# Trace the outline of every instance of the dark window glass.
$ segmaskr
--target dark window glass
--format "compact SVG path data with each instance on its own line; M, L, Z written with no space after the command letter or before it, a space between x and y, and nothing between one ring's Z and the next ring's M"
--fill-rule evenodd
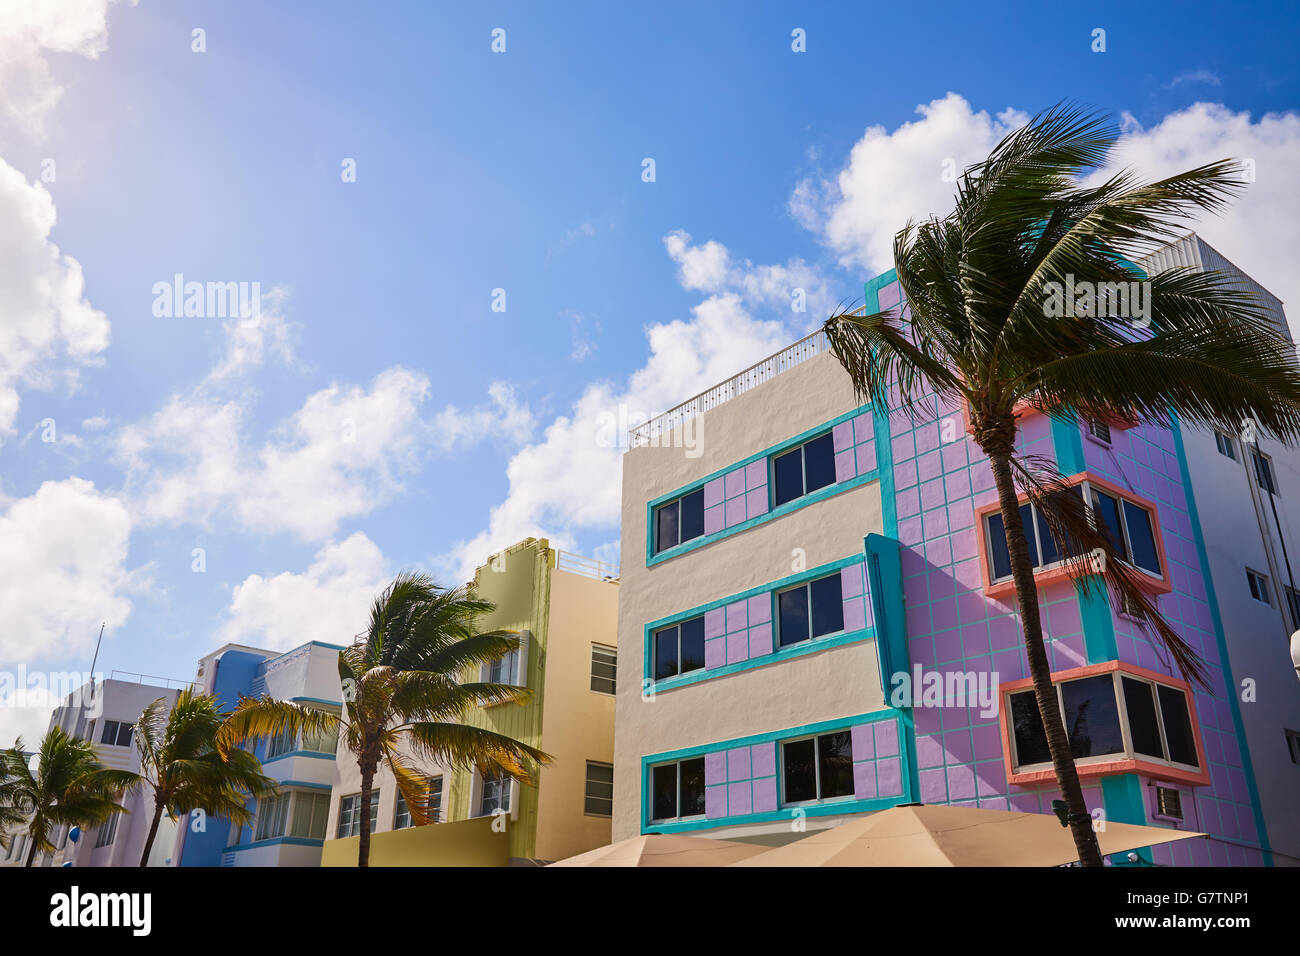
M1050 527L1045 517L1035 507L1033 511L1038 532L1042 555L1042 565L1052 564L1061 560L1061 554L1052 535ZM1028 534L1030 530L1027 526L1026 533Z
M678 627L671 627L655 632L655 666L654 671L656 680L664 679L678 674Z
M995 580L1011 576L1011 566L1006 540L1005 526L1000 512L994 512L987 517L988 541ZM1019 511L1027 542L1028 555L1032 567L1037 568L1040 564L1038 549L1035 542L1034 527L1036 516L1030 504L1026 503L1020 507Z
M1119 505L1117 499L1107 494L1094 490L1093 495L1094 508L1101 525L1101 529L1110 540L1112 545L1121 556L1128 557L1127 551L1124 546L1119 513Z
M784 780L784 798L786 802L798 802L816 799L815 739L806 739L783 744Z
M1000 579L1011 575L1011 568L1008 548L1005 537L1005 528L1002 516L999 512L994 512L987 517L987 536L994 579Z
M806 483L805 493L810 493L835 482L834 447L832 434L828 433L807 443L803 448Z
M1135 753L1162 759L1166 756L1161 742L1159 726L1157 721L1153 688L1150 683L1127 677L1121 677L1133 748Z
M684 542L701 536L704 532L704 523L703 488L683 497L680 501L680 541Z
M1123 505L1128 530L1132 564L1156 574L1161 574L1160 565L1151 522L1151 516L1145 509L1125 500Z
M584 802L584 813L603 816L611 816L613 800L613 766L588 762L586 766L586 776Z
M816 580L810 583L811 597L812 636L816 637L844 630L841 577L838 572L827 577Z
M779 593L778 598L779 628L779 642L781 646L786 646L809 639L809 631L807 589L801 587Z
M101 738L101 743L112 745L116 745L117 727L117 721L105 721L102 731Z
M854 791L852 749L850 731L843 731L817 737L817 743L821 794L822 799L852 795Z
M590 686L591 690L604 693L614 694L616 690L617 664L616 649L593 645L592 656Z
M796 449L776 458L773 466L775 482L775 505L779 506L802 496L804 492L803 475L803 462L802 449Z
M1072 754L1076 759L1093 756L1123 752L1123 743L1112 676L1106 674L1063 683L1061 689L1064 705L1066 730L1070 741Z
M1257 450L1251 451L1258 487L1276 495L1276 485L1270 459L1263 455Z
M704 651L705 637L704 620L702 616L680 623L681 644L680 649L680 672L683 673L704 667L705 656Z
M682 761L680 765L681 771L681 813L683 817L705 814L705 764L704 757Z
M673 502L659 508L656 514L656 553L660 552L675 546L679 543L679 502Z
M133 726L127 723L122 723L119 725L118 740L118 746L129 746L132 740Z
M1050 762L1051 757L1034 693L1030 691L1010 695L1010 708L1019 766Z
M677 764L669 764L652 768L652 819L669 819L677 817Z
M1180 690L1162 685L1157 685L1157 689L1168 747L1170 761L1198 767L1194 737L1190 721L1185 694Z

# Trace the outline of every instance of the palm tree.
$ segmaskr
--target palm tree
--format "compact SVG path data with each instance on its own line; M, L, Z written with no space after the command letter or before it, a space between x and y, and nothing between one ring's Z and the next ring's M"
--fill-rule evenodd
M8 816L19 815L32 842L24 866L31 867L37 851L53 853L57 848L49 838L53 829L59 825L87 827L103 823L116 813L126 812L119 802L121 792L132 783L128 772L103 768L91 743L71 736L55 725L41 741L34 773L29 755L24 753L21 737L13 747L0 753L6 781Z
M442 589L425 574L402 573L373 601L367 631L339 653L338 666L343 688L343 717L287 701L243 698L218 737L223 750L247 739L284 734L340 732L361 774L359 867L369 866L371 786L381 761L389 768L417 826L429 823L429 781L402 752L404 747L420 758L460 769L477 768L482 772L527 780L537 764L549 762L549 756L512 738L460 721L482 704L524 701L530 692L524 687L475 680L462 683L464 674L499 659L520 645L517 633L502 629L476 633L476 620L494 610L492 603L474 598L466 588Z
M228 715L220 710L215 696L196 693L187 687L169 709L162 697L147 706L135 726L134 741L140 756L141 772L132 775L131 787L148 787L154 795L154 811L139 865L146 866L164 811L173 819L199 809L211 816L244 826L253 818L246 805L247 795L262 798L277 793L275 781L263 774L260 762L251 752L236 747L219 754L216 744L217 735Z
M1058 105L1007 136L985 160L966 170L958 185L954 212L904 227L894 239L895 264L909 315L842 313L829 318L823 328L860 398L919 415L930 392L947 405L964 402L969 410L969 432L990 462L1000 506L1035 696L1081 864L1102 865L1052 685L1017 487L1038 507L1081 589L1103 593L1113 589L1149 624L1187 678L1207 686L1202 661L1159 613L1113 542L1053 467L1017 450L1018 416L1028 408L1065 419L1120 419L1238 430L1248 420L1285 441L1300 436L1300 373L1294 348L1271 324L1252 297L1232 289L1226 276L1177 268L1146 278L1129 261L1179 235L1178 223L1199 212L1220 210L1244 183L1237 165L1227 159L1147 184L1126 170L1087 187L1082 178L1102 166L1119 134L1107 118ZM1150 285L1149 322L1123 317L1111 298L1076 318L1051 317L1048 302L1070 279L1098 283L1144 281Z

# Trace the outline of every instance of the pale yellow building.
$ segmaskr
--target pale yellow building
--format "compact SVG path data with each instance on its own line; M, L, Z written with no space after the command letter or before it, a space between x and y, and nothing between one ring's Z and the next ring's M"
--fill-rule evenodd
M382 768L375 778L376 799L372 799L371 865L536 865L570 856L610 843L613 793L615 682L618 589L617 570L601 563L552 549L546 539L529 538L494 556L474 573L473 591L497 607L479 622L484 629L505 628L521 633L521 646L487 674L466 674L463 679L521 684L533 691L527 703L482 706L467 720L543 750L553 758L533 784L485 779L477 772L425 765L432 779L439 822L425 827L411 827L391 773ZM352 755L340 752L322 866L356 865L360 776Z

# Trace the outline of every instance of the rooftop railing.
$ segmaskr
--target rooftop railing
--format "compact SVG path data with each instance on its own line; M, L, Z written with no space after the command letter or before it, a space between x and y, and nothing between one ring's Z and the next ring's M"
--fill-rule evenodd
M118 670L113 670L110 674L109 679L138 684L145 684L159 686L169 689L179 689L183 690L194 685L194 681L184 681Z
M817 331L669 410L629 430L628 443L631 448L654 445L662 438L684 423L766 382L817 355L830 351L830 344L824 332Z
M556 569L578 574L598 580L618 580L620 570L618 565L560 550L556 550Z

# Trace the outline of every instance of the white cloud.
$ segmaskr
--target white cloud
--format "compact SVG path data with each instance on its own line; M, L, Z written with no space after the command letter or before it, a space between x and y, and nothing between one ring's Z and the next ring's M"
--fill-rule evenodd
M289 367L296 363L292 345L292 328L285 318L283 307L288 295L287 290L276 286L262 298L256 319L230 319L223 322L226 349L223 357L208 376L208 384L218 384L261 367L270 356L276 358Z
M568 414L555 418L546 428L540 440L518 451L508 464L509 491L504 501L492 510L487 528L470 540L459 542L436 563L461 582L491 554L529 535L547 536L556 547L572 548L578 531L616 528L620 518L623 428L673 406L789 344L802 330L794 326L818 314L812 302L826 300L826 283L816 270L797 260L784 265L759 266L737 261L716 241L694 246L688 233L675 232L664 238L666 250L682 271L680 279L687 288L707 292L709 296L693 308L691 318L652 325L646 331L650 352L647 362L622 383L600 381L589 384ZM809 290L809 313L791 313L789 288L800 283ZM782 318L761 320L751 313L763 307Z
M1249 112L1233 112L1220 104L1199 103L1170 115L1150 129L1142 129L1132 117L1124 116L1122 137L1106 173L1130 166L1144 179L1157 179L1227 157L1252 161L1256 179L1224 214L1186 223L1217 250L1287 304L1293 336L1300 338L1300 276L1294 266L1294 251L1300 243L1300 195L1295 188L1295 171L1300 165L1300 113L1267 114L1252 122Z
M443 450L474 443L485 438L501 438L517 444L529 440L535 428L535 417L528 405L517 398L515 388L509 383L498 381L490 384L488 391L491 404L464 411L450 404L435 416L432 427L435 441Z
M74 54L94 60L108 48L108 11L118 0L3 0L0 4L0 111L6 120L35 138L43 135L47 118L63 94L63 88L54 81L48 57L50 53Z
M0 317L0 436L13 433L20 402L20 389L76 388L80 367L98 363L109 342L110 322L85 299L82 269L77 260L64 254L48 239L56 218L54 201L40 184L29 184L23 175L0 159Z
M1300 244L1300 196L1294 188L1294 171L1300 164L1300 114L1269 114L1253 121L1248 112L1235 113L1221 105L1200 103L1169 115L1153 128L1144 129L1130 116L1123 116L1121 137L1108 165L1091 182L1129 166L1144 179L1156 179L1228 157L1253 160L1257 179L1224 215L1187 223L1230 260L1292 306L1292 331L1300 339L1300 275L1294 268L1292 251ZM1008 109L994 118L985 112L975 112L961 96L950 94L918 109L923 118L890 132L878 126L868 129L835 179L813 178L798 183L790 199L791 211L849 265L862 265L877 273L892 268L892 237L907 221L952 210L954 185L938 176L943 159L953 158L957 171L983 158L1006 132L1028 120L1026 114ZM709 270L696 264L691 275L710 275Z
M795 219L818 234L845 266L862 266L877 274L893 267L892 243L894 235L910 220L950 210L956 185L951 173L982 159L1005 134L1029 119L1026 114L1009 109L994 116L985 111L974 111L963 97L952 93L916 108L922 119L903 124L891 133L879 125L869 127L853 147L846 165L834 178L814 176L797 183L788 206Z
M132 519L120 499L97 491L91 482L78 478L46 482L30 497L6 500L0 505L0 659L26 660L59 654L70 655L92 649L101 622L106 622L110 630L124 623L133 608L128 595L142 584L126 566Z
M310 567L302 574L286 572L267 578L253 573L235 588L219 636L221 642L238 642L276 650L288 650L311 639L345 645L366 627L369 604L390 581L390 570L378 546L359 531L341 542L332 542L318 551Z
M322 540L335 533L341 521L366 514L403 488L402 479L417 467L428 429L418 416L430 389L426 376L396 366L378 375L369 387L332 385L313 394L257 448L245 434L247 412L239 401L219 399L202 387L189 394L173 396L166 406L145 422L122 429L117 442L118 457L128 470L131 503L147 523L209 522L218 514L229 514L248 530L292 533L306 540Z
M61 701L49 689L41 687L17 688L0 697L0 748L12 747L18 737L22 737L25 750L35 750L46 732L53 710Z

